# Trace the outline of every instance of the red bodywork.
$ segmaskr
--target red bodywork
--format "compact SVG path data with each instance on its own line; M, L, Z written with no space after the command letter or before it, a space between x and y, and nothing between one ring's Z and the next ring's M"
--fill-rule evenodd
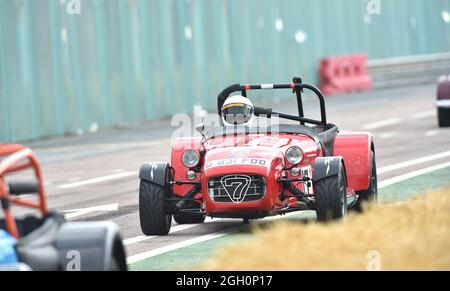
M442 77L442 80L439 82L437 96L437 100L450 100L450 74L449 77Z
M42 174L38 160L33 151L21 145L4 145L0 144L0 170L0 200L6 200L16 205L37 209L39 209L43 216L47 215L48 213ZM32 169L38 182L38 192L39 198L37 202L30 199L14 197L8 193L8 188L4 178L6 175L25 170ZM18 239L18 233L16 224L13 216L9 208L5 208L4 211L6 226L9 233Z
M296 204L296 198L287 196L281 201L280 196L283 190L283 185L278 181L282 174L287 172L282 169L293 165L288 165L285 159L285 153L288 148L295 145L303 149L304 157L300 165L301 169L310 169L309 173L313 176L313 166L316 158L323 156L321 146L309 136L298 134L250 134L235 136L217 137L210 140L204 145L205 152L200 164L201 171L197 175L195 181L201 182L201 193L197 194L195 198L201 198L203 208L208 215L220 217L230 217L234 214L257 213L262 213L261 216L277 214ZM348 182L348 196L356 196L355 192L368 189L370 174L370 151L374 150L371 133L340 133L336 138L334 148L334 156L340 156L344 158ZM229 174L256 174L262 176L266 179L266 195L260 200L256 201L236 203L231 202L215 202L208 195L208 182L210 178ZM181 138L175 141L172 151L171 165L174 169L174 181L185 181L188 169L181 163L181 156L185 150L190 149L201 150L201 138ZM207 167L210 162L229 158L234 156L236 152L243 158L256 159L262 159L270 162L263 166L256 164L226 165ZM188 185L174 185L174 193L180 196L184 196L192 186ZM297 182L296 186L303 191L307 190L303 182ZM309 192L313 193L313 188Z

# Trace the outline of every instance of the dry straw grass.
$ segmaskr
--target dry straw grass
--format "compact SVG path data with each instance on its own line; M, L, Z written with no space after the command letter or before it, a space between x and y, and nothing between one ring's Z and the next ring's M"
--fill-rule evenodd
M256 238L238 244L231 244L223 249L210 261L203 265L201 269L212 270L366 270L368 263L374 261L368 258L368 251L375 250L379 252L381 260L381 270L450 270L450 188L442 191L416 197L404 203L389 206L383 205L378 205L371 207L363 214L350 216L344 221L325 225L316 223L301 224L293 222L283 222L277 223L265 230L256 229Z

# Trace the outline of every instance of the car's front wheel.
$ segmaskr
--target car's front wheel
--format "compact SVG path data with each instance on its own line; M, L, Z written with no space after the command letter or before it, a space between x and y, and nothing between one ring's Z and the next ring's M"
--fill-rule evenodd
M317 220L322 222L340 219L347 215L347 181L345 169L343 165L341 165L337 175L326 177L318 181L314 184L316 210Z
M141 229L145 235L167 235L170 231L172 220L172 215L167 208L167 200L170 196L170 192L167 188L145 180L140 180L139 197L139 213Z
M440 107L438 107L438 119L439 127L450 127L450 108Z

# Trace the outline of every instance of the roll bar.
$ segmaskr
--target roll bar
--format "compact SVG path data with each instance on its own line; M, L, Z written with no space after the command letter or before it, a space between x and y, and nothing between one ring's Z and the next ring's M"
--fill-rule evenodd
M325 102L324 97L321 91L316 87L312 85L306 83L302 83L302 79L299 77L294 77L292 83L286 84L267 84L249 85L235 84L228 87L223 90L218 96L218 114L221 115L221 110L222 106L225 101L232 93L237 92L241 92L242 96L247 97L247 91L254 90L277 89L292 89L294 94L296 94L298 111L298 118L296 117L292 118L292 116L285 114L279 114L280 117L299 121L303 125L307 123L322 125L326 126L327 124ZM320 121L309 119L304 117L303 105L302 96L303 89L307 89L313 91L318 98L320 103L320 107L321 119ZM258 113L263 113L260 109ZM272 114L278 114L273 112Z
M11 212L11 204L40 210L43 216L48 215L48 211L44 187L42 172L37 158L33 151L25 146L12 144L10 145L0 144L0 157L4 158L0 161L0 202L3 209L6 226L7 231L14 237L19 238L19 233L13 216ZM22 171L29 169L33 170L36 180L32 182L12 182L6 183L5 176L12 173ZM17 197L15 195L28 194L33 193L38 194L38 202L32 199Z

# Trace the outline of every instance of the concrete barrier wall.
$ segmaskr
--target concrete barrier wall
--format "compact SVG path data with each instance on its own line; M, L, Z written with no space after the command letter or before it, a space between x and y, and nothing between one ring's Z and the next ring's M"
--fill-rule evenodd
M373 79L374 89L416 85L435 83L441 75L450 75L450 53L440 53L438 54L433 54L412 56L383 59L370 60L368 63L368 68Z
M135 123L167 117L176 112L191 112L194 104L201 104L208 109L214 109L217 93L228 84L239 82L285 82L298 75L313 83L317 81L317 68L320 58L325 56L359 52L366 52L370 59L376 59L446 52L450 52L450 0L444 0L313 0L189 0L0 0L0 140L4 142L28 140L51 136L86 132L90 129L104 128L123 123ZM258 97L271 102L274 97L267 95Z

